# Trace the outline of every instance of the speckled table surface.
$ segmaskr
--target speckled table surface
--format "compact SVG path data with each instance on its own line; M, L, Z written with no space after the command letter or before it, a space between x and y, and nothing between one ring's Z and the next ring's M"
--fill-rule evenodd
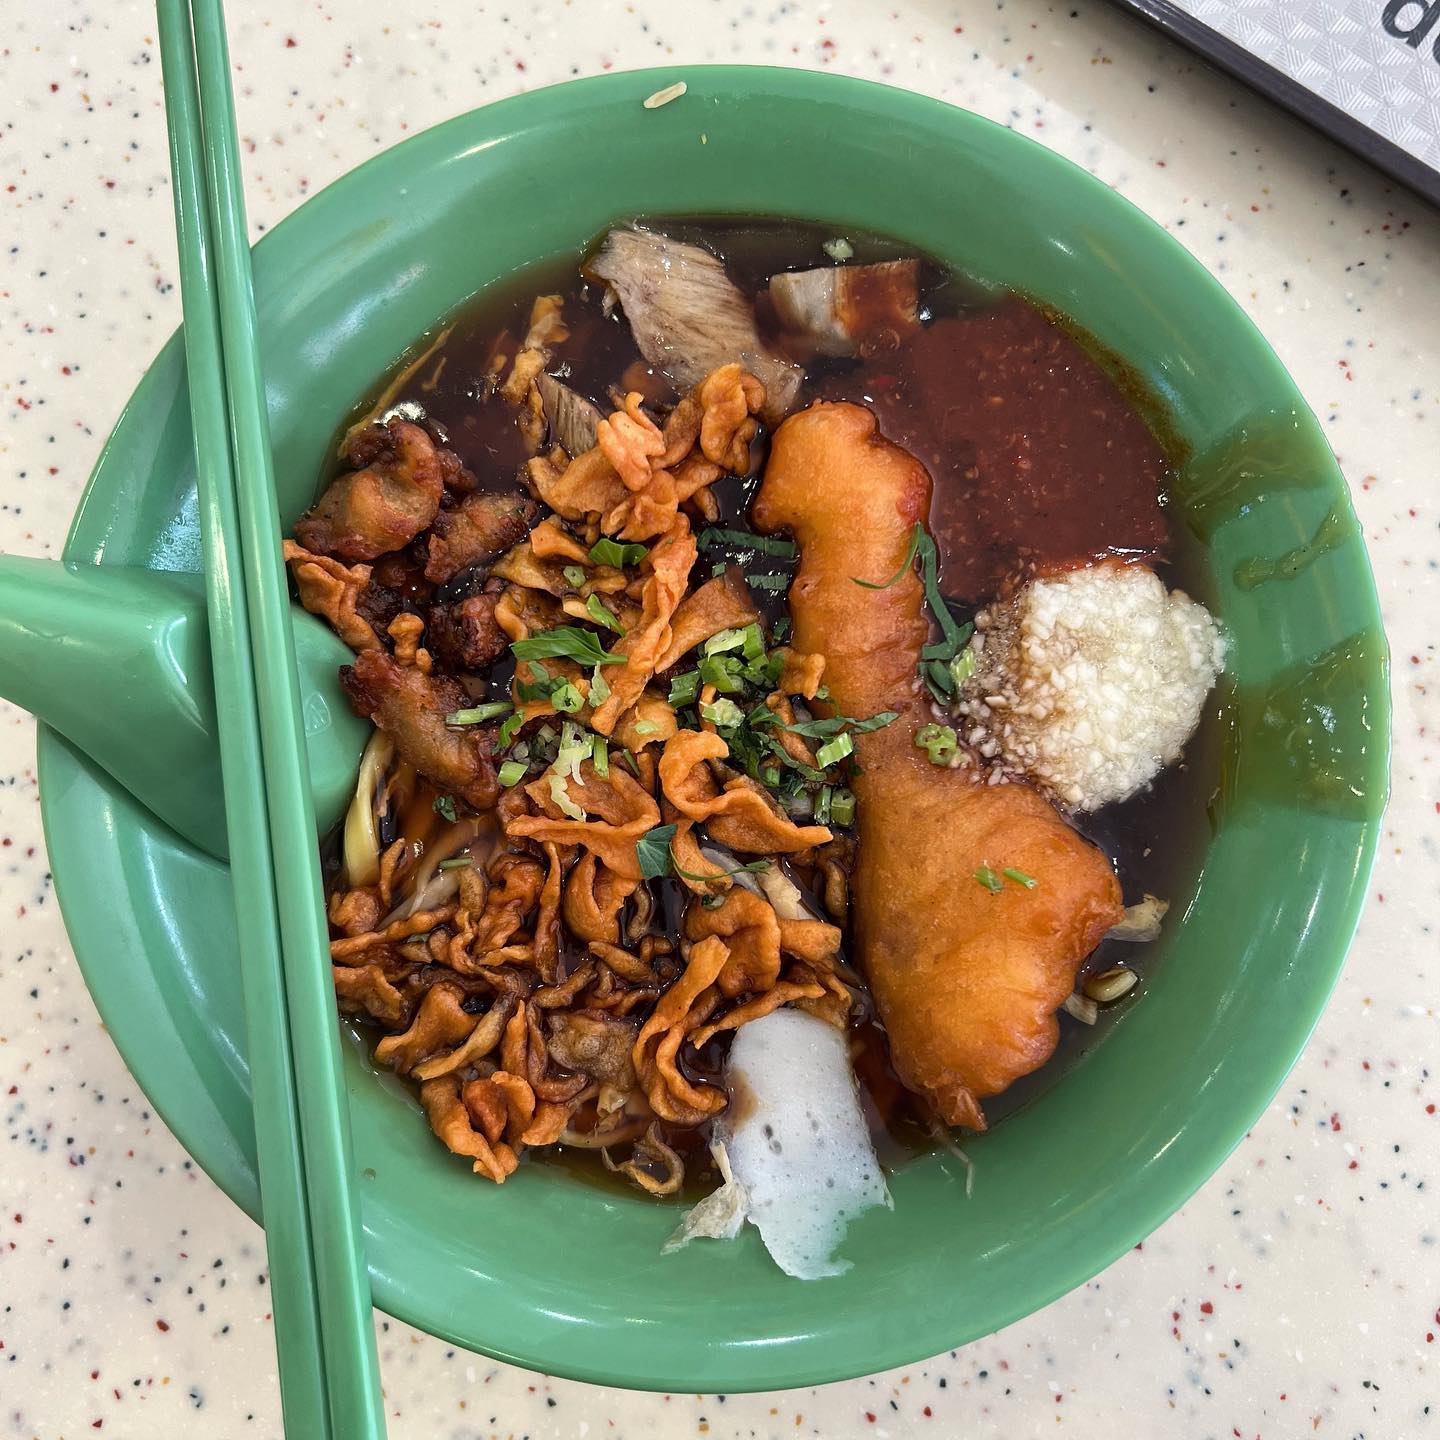
M1440 1171L1440 1023L1440 685L1435 644L1440 608L1440 216L1098 0L1012 0L727 4L690 0L612 3L236 4L231 19L252 221L259 231L369 154L449 115L517 90L603 69L724 59L834 68L931 93L1018 128L1090 169L1164 224L1222 281L1274 344L1327 429L1350 481L1375 563L1394 657L1395 788L1367 910L1347 970L1305 1056L1247 1140L1179 1215L1086 1287L993 1338L904 1370L816 1390L749 1396L642 1395L544 1379L473 1356L377 1316L391 1434L397 1437L890 1435L1271 1437L1440 1435L1440 1236L1431 1195ZM279 1436L262 1235L190 1162L129 1078L86 993L55 907L40 829L30 717L0 703L0 1436ZM147 4L8 6L0 64L0 550L53 556L106 430L180 312L154 20Z

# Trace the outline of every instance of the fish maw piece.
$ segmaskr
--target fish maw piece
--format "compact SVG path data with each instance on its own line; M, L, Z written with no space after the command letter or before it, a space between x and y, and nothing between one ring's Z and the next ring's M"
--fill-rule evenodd
M789 594L795 647L826 655L827 709L852 716L899 711L893 724L855 739L861 773L854 778L860 845L853 885L857 958L865 970L889 1039L892 1062L903 1083L928 1097L946 1122L984 1129L981 1102L1045 1063L1059 1040L1055 1012L1072 991L1079 966L1124 909L1109 859L1080 836L1038 792L1021 783L988 785L969 768L934 767L914 742L915 731L931 717L915 673L927 633L922 584L912 567L883 590L856 585L854 577L882 583L903 567L913 526L929 510L930 478L918 460L879 435L872 412L852 404L818 404L786 421L777 432L752 519L760 531L788 528L801 546L800 569ZM973 878L981 866L1017 869L1037 879L1034 890L1010 883L993 894Z
M743 1190L749 1221L757 1227L772 1258L785 1273L804 1280L836 1275L850 1269L850 1262L833 1258L849 1221L866 1210L892 1204L859 1101L844 1031L796 1009L783 1008L746 1025L737 1032L725 1072L732 1101L714 1127L726 1147L734 1182Z
M836 356L867 354L895 348L906 334L918 327L918 261L910 259L863 265L827 267L813 270L775 274L768 290L784 328L807 338L821 355Z
M738 360L766 387L763 417L772 425L792 407L803 374L799 368L767 351L759 338L751 304L731 281L720 259L701 247L679 242L655 232L629 228L610 231L585 272L610 284L618 296L641 354L683 390L702 382L711 371Z

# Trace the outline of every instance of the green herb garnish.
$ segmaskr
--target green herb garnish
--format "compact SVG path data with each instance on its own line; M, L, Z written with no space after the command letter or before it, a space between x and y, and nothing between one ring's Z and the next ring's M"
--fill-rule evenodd
M624 635L625 630L616 616L597 595L591 594L586 601L586 611L595 622L617 634Z
M767 860L761 860L744 864L730 870L723 870L713 875L697 874L685 870L676 862L672 847L668 851L671 866L675 875L681 878L699 883L707 882L740 874L755 874L769 870L771 862Z
M585 698L571 681L562 680L552 691L548 698L556 710L566 714L577 714L585 706Z
M974 879L982 886L993 893L999 893L1004 887L1004 882L990 867L983 865L974 870Z
M853 825L856 811L856 798L850 790L843 788L837 788L832 797L830 811L830 823L847 827Z
M853 753L854 745L849 732L836 735L819 748L816 753L817 765L825 769Z
M751 586L765 590L778 591L787 589L793 577L781 574L765 574L746 577L747 581Z
M958 738L955 730L949 726L943 726L933 722L920 727L916 732L914 742L917 747L925 750L931 763L935 765L948 766L958 751Z
M511 788L521 780L527 774L528 766L524 761L512 759L504 762L498 772L499 783L506 788Z
M482 723L511 713L513 708L508 702L488 702L477 706L454 711L445 716L445 724L455 726L464 726Z
M1005 867L1001 872L1003 876L1019 884L1028 890L1036 888L1039 882L1036 878L1013 867Z
M974 650L967 648L949 662L949 673L957 692L974 673L976 668L976 658Z
M522 712L516 711L503 722L498 733L498 744L501 749L508 748L518 731L525 722L525 717Z
M448 795L442 795L435 798L432 809L450 823L456 823L457 815L454 799Z
M883 711L864 720L841 716L784 725L785 730L809 738L824 738L836 735L844 731L854 734L868 733L888 725L898 718L898 712Z
M668 699L671 706L678 707L692 703L697 699L701 684L701 678L699 670L691 670L676 676L672 679Z
M577 565L568 565L562 568L562 574L568 584L578 590L585 582L587 577L584 569Z
M609 776L609 755L607 742L605 737L595 733L591 736L592 758L592 765L596 776L603 779Z
M744 723L745 715L734 701L722 697L714 702L700 707L700 712L703 718L721 729L737 729Z
M670 846L677 831L677 825L672 823L652 828L636 841L636 857L642 876L647 879L660 878L668 873L671 865Z
M468 854L451 858L440 862L437 868L441 870L448 870L469 867L473 867L473 858Z
M741 649L745 645L746 637L744 628L733 628L720 630L703 643L701 652L703 656L710 656Z
M596 563L618 569L639 563L649 554L646 545L635 543L621 543L607 537L599 539L591 548L589 552L590 559Z
M792 558L798 553L794 542L783 538L762 536L748 532L715 528L705 528L698 538L699 547L706 549L727 546L746 549L779 557Z
M610 694L610 689L602 674L601 667L597 665L592 672L589 690L588 701L593 707L603 704Z
M925 533L923 525L918 521L914 526L903 561L893 575L883 582L872 582L856 577L851 577L853 582L867 589L878 590L889 588L898 582L911 567Z
M529 661L550 658L567 658L587 667L608 664L623 663L626 657L605 650L594 632L574 626L560 626L512 643L511 649L517 660Z
M743 691L744 684L740 677L741 666L739 661L730 656L709 656L699 662L698 672L701 682L712 685L720 692L733 694Z
M815 823L822 825L827 825L831 817L833 793L833 787L826 785L821 787L815 799L813 815Z
M778 618L772 628L772 643L779 645L784 643L789 637L792 623L790 617L786 616Z

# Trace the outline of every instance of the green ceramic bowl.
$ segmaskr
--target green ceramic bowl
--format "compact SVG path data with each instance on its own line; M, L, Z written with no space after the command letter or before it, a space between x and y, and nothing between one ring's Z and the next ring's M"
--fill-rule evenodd
M855 81L782 69L705 68L589 79L508 100L454 120L375 158L307 203L256 248L256 280L279 481L288 524L311 497L335 421L420 332L468 295L535 259L570 250L620 216L725 212L797 216L894 234L958 266L1052 302L1126 359L1161 398L1194 459L1182 486L1188 520L1206 544L1211 596L1233 641L1232 672L1239 686L1224 798L1194 896L1176 907L1145 995L1057 1085L971 1147L979 1175L970 1199L955 1161L929 1156L892 1177L895 1206L852 1225L842 1253L855 1263L843 1278L798 1284L771 1266L755 1236L658 1255L677 1213L531 1165L500 1189L480 1182L433 1140L407 1091L349 1056L356 1161L375 1298L382 1308L437 1335L524 1366L617 1385L722 1392L829 1381L911 1361L992 1332L1084 1281L1160 1223L1215 1169L1267 1103L1305 1042L1337 974L1360 907L1386 784L1386 661L1372 581L1341 477L1317 425L1273 354L1224 291L1164 232L1090 176L1017 134L928 99ZM40 736L42 799L58 891L76 951L109 1030L153 1104L208 1173L251 1215L259 1214L233 915L225 868L187 848L53 733ZM172 339L133 395L98 465L66 546L68 560L197 569L200 555L181 347ZM652 112L640 100L683 74L684 99ZM1287 577L1260 584L1250 560L1285 557ZM1328 515L1329 548L1304 549Z

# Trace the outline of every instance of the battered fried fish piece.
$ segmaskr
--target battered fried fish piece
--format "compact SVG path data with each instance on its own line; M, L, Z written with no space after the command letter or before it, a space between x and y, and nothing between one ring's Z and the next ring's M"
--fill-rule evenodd
M859 856L854 882L857 947L889 1037L892 1060L902 1081L927 1096L948 1123L985 1129L980 1102L1043 1064L1058 1042L1056 1011L1073 989L1079 966L1122 912L1120 889L1108 859L1076 833L1038 792L1021 784L987 785L968 768L937 768L914 743L915 730L929 718L915 672L927 634L922 583L911 568L883 590L864 588L854 578L882 582L903 566L912 529L930 510L931 478L914 456L879 436L873 413L857 405L821 403L787 420L777 431L752 520L761 532L788 528L801 546L801 567L789 595L795 647L825 654L831 711L859 717L894 709L900 717L883 729L856 738ZM1016 869L1039 880L1033 891L1014 883L993 894L973 878L981 866Z
M488 737L479 727L452 728L446 725L445 716L470 704L468 695L457 682L398 664L385 650L376 648L359 652L353 666L341 667L340 680L356 713L371 718L376 726L391 736L401 756L438 786L482 811L494 805L499 790Z
M425 573L427 579L438 584L447 582L461 571L483 560L491 559L517 542L529 531L539 511L533 500L516 493L477 492L467 497L454 510L441 510L435 518L428 544L428 556Z

